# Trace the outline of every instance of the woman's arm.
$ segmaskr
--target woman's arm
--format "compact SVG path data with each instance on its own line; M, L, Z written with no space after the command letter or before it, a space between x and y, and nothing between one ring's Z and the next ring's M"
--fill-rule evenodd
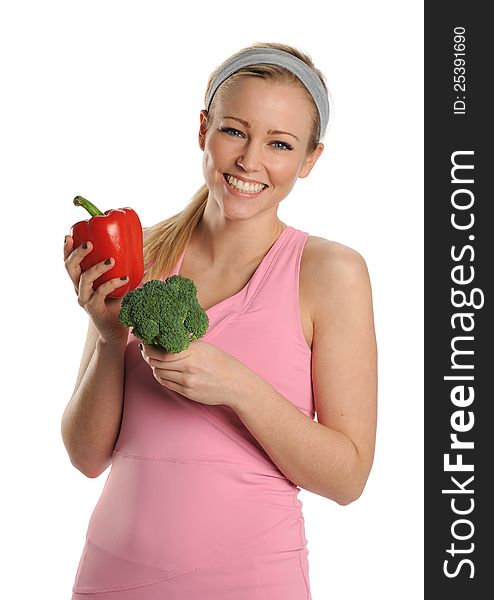
M336 434L344 436L347 445L341 455L332 457L336 471L332 473L330 489L335 494L344 489L350 499L357 499L363 491L373 464L377 419L377 348L374 324L371 283L365 261L359 253L341 244L325 240L321 245L319 271L322 279L316 283L312 367L314 400L318 421Z
M97 330L89 318L86 341L75 386L71 399L62 416L61 429L63 441L73 465L88 477L98 477L111 463L113 449L119 434L123 407L124 363L125 344L112 346L102 343ZM149 227L143 227L143 240L147 238Z
M364 489L373 461L375 442L377 407L377 353L373 317L371 288L365 261L358 253L340 244L324 240L317 247L317 254L309 267L314 329L312 353L312 376L315 405L318 421L313 421L260 377L254 378L255 394L251 389L232 406L246 426L282 472L296 485L345 505L357 499Z
M126 343L111 345L102 342L94 326L90 320L87 338L77 382L72 396L62 416L61 429L63 441L73 465L88 477L97 477L111 464L112 454L120 428L123 406L124 382L124 356Z

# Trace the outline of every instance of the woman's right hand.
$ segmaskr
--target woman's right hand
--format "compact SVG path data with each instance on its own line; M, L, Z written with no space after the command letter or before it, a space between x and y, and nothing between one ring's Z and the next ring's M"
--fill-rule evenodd
M104 273L112 269L115 263L114 257L110 257L112 262L108 265L103 261L94 265L83 273L80 264L84 257L92 251L93 247L91 242L87 241L87 248L82 244L74 249L73 238L69 235L65 235L64 256L65 267L74 285L79 305L84 308L89 315L99 333L100 338L106 343L119 344L127 340L129 329L118 322L118 315L121 308L122 298L107 298L107 295L117 288L128 283L128 279L123 280L119 278L111 279L93 290L93 282Z

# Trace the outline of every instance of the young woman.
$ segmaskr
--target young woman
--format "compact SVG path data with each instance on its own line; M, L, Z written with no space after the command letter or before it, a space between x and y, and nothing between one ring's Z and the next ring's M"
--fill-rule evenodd
M311 598L302 502L296 497L301 487L346 506L362 494L373 462L377 406L377 355L370 284L366 263L358 252L337 242L309 234L279 220L276 210L300 177L307 177L324 149L322 140L333 111L323 75L306 55L292 46L261 42L232 55L210 76L200 117L199 144L204 153L204 184L181 212L145 230L145 281L179 274L192 279L210 322L206 335L178 354L165 353L153 346L144 345L116 320L122 300L105 297L124 281L114 278L94 291L91 284L114 263L106 261L81 274L80 260L93 249L90 242L75 248L67 235L63 256L80 304L90 315L87 339L75 388L62 420L62 436L73 465L89 477L96 477L112 464L105 486L92 515L73 590L73 599L165 600L305 600Z

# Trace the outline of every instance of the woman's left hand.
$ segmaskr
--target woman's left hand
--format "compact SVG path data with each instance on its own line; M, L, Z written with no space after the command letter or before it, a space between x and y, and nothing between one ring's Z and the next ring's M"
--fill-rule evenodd
M239 360L210 343L199 340L191 340L187 349L179 353L169 353L152 345L143 344L142 356L152 369L155 379L163 386L197 402L210 405L226 405L232 407L241 397L252 393L256 382L256 374L247 367Z

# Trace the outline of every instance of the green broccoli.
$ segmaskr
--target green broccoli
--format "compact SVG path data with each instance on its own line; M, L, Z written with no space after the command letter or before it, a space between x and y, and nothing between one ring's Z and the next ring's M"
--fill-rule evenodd
M151 280L145 283L142 288L133 289L123 297L118 319L122 325L133 328L132 333L146 344L153 344L168 352L175 353L181 352L188 347L191 340L202 337L208 329L209 323L208 316L197 300L197 290L193 280L179 275L173 275L164 280Z

